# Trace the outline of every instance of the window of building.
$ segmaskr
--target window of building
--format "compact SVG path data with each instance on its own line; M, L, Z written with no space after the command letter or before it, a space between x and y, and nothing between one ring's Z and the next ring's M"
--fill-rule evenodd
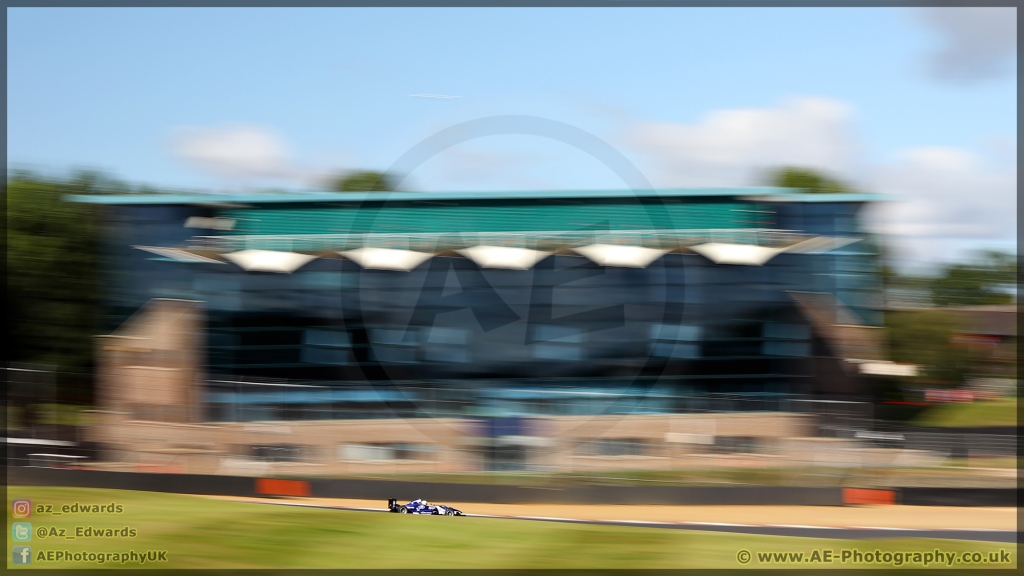
M304 344L308 346L316 346L340 348L347 348L351 346L351 341L348 333L343 331L319 329L306 329L304 336Z
M193 283L194 290L198 293L206 295L213 294L238 292L240 286L238 281L234 278L219 274L215 275L201 275L194 278Z
M394 459L394 451L391 447L384 445L365 445L352 444L339 446L338 453L339 460L358 461L386 461Z
M414 329L370 329L369 334L372 354L378 361L386 363L417 363L417 351L420 344L420 338L419 331Z
M326 290L330 291L353 287L355 282L353 274L349 272L333 271L306 271L298 273L298 280L303 288L309 290Z
M714 440L714 450L721 453L752 454L757 453L761 451L761 443L759 438L748 436L716 436Z
M764 332L763 355L771 356L802 357L810 356L811 350L811 345L809 341L811 337L811 331L809 326L801 324L777 323L772 322L764 324Z
M553 360L581 360L583 356L583 349L584 335L582 329L568 326L540 325L532 327L534 340L533 349L533 356L538 359Z
M805 342L769 341L765 341L763 351L764 355L773 356L806 357L810 355L810 344Z
M264 405L239 405L236 412L237 416L237 421L273 421L278 420L276 408L272 406Z
M292 462L301 460L301 447L293 445L255 445L251 447L251 457L258 460L274 462Z
M354 359L350 350L341 349L319 348L308 347L303 349L302 356L302 362L310 364L333 365L343 365L351 363Z
M764 337L774 339L803 340L808 340L810 337L810 330L807 325L797 324L773 323L765 323Z
M468 346L469 340L468 330L452 328L432 327L427 330L424 345L424 357L427 361L436 362L467 363L470 359Z
M303 334L303 344L301 358L302 363L329 365L342 365L351 363L353 359L350 336L347 332L327 329L306 329Z
M435 454L437 450L435 446L426 444L404 443L399 443L391 445L394 452L395 459L402 460L424 460L431 461L436 458Z
M641 439L596 439L584 445L584 453L597 456L642 456L647 454L647 442Z
M208 347L213 348L228 348L237 346L238 342L238 337L234 334L222 331L210 330L208 334Z
M338 447L338 460L355 461L382 461L405 460L433 460L435 450L433 446L428 445L405 443L397 443L393 444L346 444Z
M700 348L701 330L699 326L685 325L652 324L650 331L650 352L652 356L666 358L700 358Z

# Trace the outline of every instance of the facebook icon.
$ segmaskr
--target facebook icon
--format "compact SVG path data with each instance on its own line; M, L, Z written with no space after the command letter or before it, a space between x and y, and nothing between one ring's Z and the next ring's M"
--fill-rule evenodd
M14 546L12 549L12 560L13 564L31 564L31 547L27 546Z

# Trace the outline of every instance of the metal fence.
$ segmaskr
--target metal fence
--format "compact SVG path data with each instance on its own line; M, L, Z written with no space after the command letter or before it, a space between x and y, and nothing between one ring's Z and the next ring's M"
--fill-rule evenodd
M235 391L264 396L267 402L233 406L221 423L286 424L290 422L387 418L458 418L481 423L462 432L468 437L457 448L465 457L487 463L475 473L446 471L428 466L410 469L408 463L429 463L439 455L437 447L410 441L343 441L329 452L305 446L302 436L286 434L269 442L257 442L238 453L217 455L256 463L255 474L293 474L325 459L369 463L373 466L343 475L362 477L410 477L436 480L534 484L719 485L790 485L794 486L897 485L1002 487L1015 483L1016 435L986 432L929 429L874 421L870 403L773 394L700 394L654 390L646 394L589 390L551 389L543 410L522 399L499 407L469 398L463 389L415 386L405 391L418 394L416 402L359 403L355 397L339 403L274 403L276 391L322 389L305 383L265 382L232 382ZM45 384L54 380L43 368L23 368L7 371L15 391L36 390L34 398L21 397L18 406L43 405L45 415L33 423L8 409L6 446L9 465L40 467L101 467L127 463L107 447L88 443L92 414L81 407L73 411ZM757 414L780 413L802 415L812 424L801 434L790 438L771 438L753 425L748 433L676 433L677 438L602 436L569 440L545 434L542 427L518 425L501 432L500 423L517 418L541 422L564 415L652 415L683 414L714 416L740 413ZM164 451L171 469L190 472L186 458L173 456L174 448ZM479 428L490 421L494 430ZM594 461L608 466L595 470ZM201 426L222 425L209 420Z

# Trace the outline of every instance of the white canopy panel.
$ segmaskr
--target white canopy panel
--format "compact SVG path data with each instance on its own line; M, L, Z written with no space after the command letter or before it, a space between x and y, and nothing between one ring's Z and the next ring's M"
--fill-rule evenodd
M253 271L287 273L292 273L317 257L309 255L291 252L248 249L223 255L246 271Z
M754 265L761 266L777 255L784 252L793 253L816 254L824 253L861 240L861 238L819 236L802 241L784 248L774 248L745 244L717 243L707 243L690 247L694 251L719 264Z
M482 245L456 251L460 254L471 260L483 268L491 268L525 270L532 268L535 264L548 255L548 252L522 248L490 246Z
M603 266L624 267L645 268L667 252L663 250L634 246L598 244L594 244L574 249L574 251Z
M365 247L338 253L360 264L363 268L372 269L410 271L432 257L432 254L414 251L383 248Z
M820 236L803 241L792 245L785 249L786 252L800 253L810 253L814 254L827 252L860 241L862 238L846 237L834 237Z
M208 257L198 255L182 249L173 248L142 246L132 246L134 248L146 251L170 259L187 262L202 262L224 264L224 262Z
M761 266L784 250L748 244L706 243L689 248L695 252L718 264L750 265Z

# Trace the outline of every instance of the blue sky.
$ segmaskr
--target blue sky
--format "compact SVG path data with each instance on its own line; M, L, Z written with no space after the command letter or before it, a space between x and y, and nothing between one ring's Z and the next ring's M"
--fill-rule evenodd
M910 261L933 259L922 249L941 239L945 254L975 246L1011 246L1016 229L1016 9L996 13L895 9L206 9L8 9L8 163L56 173L74 167L99 168L125 180L160 186L231 190L259 187L312 188L330 173L359 168L384 169L419 141L448 126L491 115L526 114L558 120L593 133L624 153L657 186L754 184L765 168L784 162L826 169L866 190L894 195L904 201L874 217L879 229L899 238ZM442 152L410 174L405 186L415 189L617 188L623 183L597 161L564 144L530 135L485 137ZM984 199L995 211L960 205L964 194ZM459 96L451 99L412 97L411 93Z

